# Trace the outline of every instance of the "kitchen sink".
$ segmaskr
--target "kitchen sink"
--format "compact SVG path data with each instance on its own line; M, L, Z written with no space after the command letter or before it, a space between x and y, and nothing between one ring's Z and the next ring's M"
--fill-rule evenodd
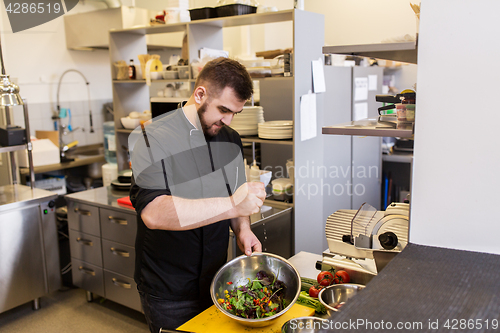
M69 158L88 158L102 156L104 155L104 147L101 145L90 145L86 146L78 146L66 152L66 156Z

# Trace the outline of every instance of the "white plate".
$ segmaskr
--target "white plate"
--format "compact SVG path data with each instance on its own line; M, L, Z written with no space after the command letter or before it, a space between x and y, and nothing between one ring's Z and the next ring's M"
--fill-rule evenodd
M238 134L242 136L251 135L257 135L257 130L238 130L234 129L238 132Z
M293 131L293 128L265 128L258 126L259 131L269 132L272 133L276 132L289 131L289 132Z
M289 126L293 126L293 121L287 120L279 120L275 121L268 121L262 124L262 126L271 127L276 127Z
M268 139L290 139L294 136L292 135L264 135L259 133L259 138Z

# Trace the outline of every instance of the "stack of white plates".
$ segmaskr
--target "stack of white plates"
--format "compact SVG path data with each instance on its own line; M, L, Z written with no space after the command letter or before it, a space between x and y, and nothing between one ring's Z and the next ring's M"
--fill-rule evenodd
M264 122L264 112L261 106L249 107L244 107L242 112L234 116L231 122L230 127L237 131L241 136L250 135L258 135L258 124Z
M269 121L262 123L258 123L258 137L266 139L289 139L293 137L293 121L285 120L280 120L276 121Z

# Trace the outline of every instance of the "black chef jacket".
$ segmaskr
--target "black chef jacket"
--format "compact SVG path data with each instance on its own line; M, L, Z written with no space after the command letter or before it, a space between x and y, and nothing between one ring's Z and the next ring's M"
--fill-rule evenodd
M192 167L195 162L189 163L189 155L175 169L176 159L173 163L166 158L161 159L161 169L158 161L156 170L162 170L163 174L173 172L181 175L175 178L163 176L164 183L152 188L143 188L136 183L141 184L140 180L136 179L135 170L130 193L130 199L137 212L137 231L135 248L136 252L135 273L134 277L139 290L168 300L200 300L204 309L212 304L209 292L210 283L217 270L226 262L230 221L225 220L192 230L182 231L150 230L141 219L141 212L147 204L160 195L172 195L171 189L172 183L186 183L189 176L181 173L187 168ZM197 159L201 155L208 159L212 170L197 170L201 173L213 171L228 163L226 155L214 149L215 143L232 143L237 145L238 149L239 160L242 161L242 147L241 140L237 132L225 125L219 132L217 136L207 139L208 155L199 151L200 146L190 150L192 159ZM146 127L151 129L147 136L150 144L154 133L158 143L162 142L158 128L167 128L169 135L174 132L174 136L190 135L194 127L186 118L181 108L164 118L156 121ZM245 181L244 168L237 170L236 183L226 184L225 189L229 195ZM155 171L149 172L147 168L143 173L148 177ZM129 140L129 144L136 148L140 145ZM223 174L227 178L233 178L233 175ZM132 152L132 165L134 165L134 157ZM186 151L180 154L186 157ZM168 122L171 126L165 126Z

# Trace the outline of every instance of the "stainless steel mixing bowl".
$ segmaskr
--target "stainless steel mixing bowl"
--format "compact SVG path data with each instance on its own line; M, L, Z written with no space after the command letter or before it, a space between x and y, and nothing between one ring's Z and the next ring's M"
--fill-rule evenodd
M310 333L317 332L322 329L328 329L328 319L323 319L316 317L300 317L291 319L283 324L281 331L283 333Z
M322 289L319 294L318 298L325 307L329 316L338 311L340 311L336 308L340 303L345 302L356 294L366 286L358 284L334 284Z
M263 327L271 324L279 317L289 310L296 301L300 293L301 287L300 276L297 270L285 259L277 255L266 253L254 253L250 256L242 255L228 262L217 272L212 281L210 289L212 300L216 307L223 313L243 325L251 327ZM228 287L235 288L248 284L248 279L254 280L257 273L262 270L275 275L277 279L283 282L286 287L284 297L289 304L286 308L274 315L269 317L256 319L250 319L239 317L228 312L218 303L217 298L223 298L224 292ZM233 282L230 286L226 282Z

